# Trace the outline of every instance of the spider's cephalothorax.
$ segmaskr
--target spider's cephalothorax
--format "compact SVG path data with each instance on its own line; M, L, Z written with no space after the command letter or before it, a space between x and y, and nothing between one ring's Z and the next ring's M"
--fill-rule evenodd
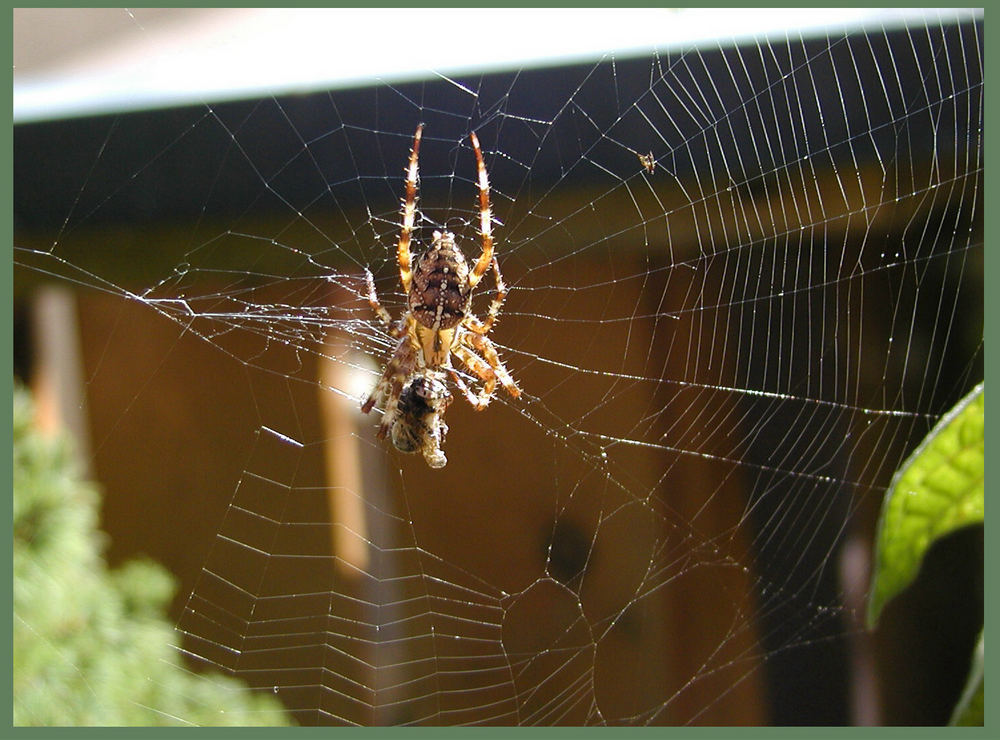
M488 334L497 318L507 292L493 250L488 178L476 133L469 134L477 161L482 251L471 270L451 231L435 231L429 249L412 260L410 246L416 211L419 148L423 125L417 127L409 160L397 256L402 286L407 298L407 310L396 324L378 300L371 274L367 273L369 302L376 314L399 341L375 389L361 406L365 414L382 402L384 414L377 436L384 438L392 429L394 443L399 429L404 448L412 441L406 432L420 427L416 420L430 421L430 429L443 431L433 435L438 444L444 438L443 412L451 398L445 387L442 395L439 378L445 370L476 410L483 409L491 402L498 380L515 399L521 393L500 360ZM483 322L471 313L472 290L492 266L498 290ZM452 354L484 386L475 394L452 367ZM444 455L433 446L429 457L425 447L425 457L432 467L444 466ZM414 412L413 400L431 400ZM425 379L418 386L416 377ZM410 392L412 399L401 398Z

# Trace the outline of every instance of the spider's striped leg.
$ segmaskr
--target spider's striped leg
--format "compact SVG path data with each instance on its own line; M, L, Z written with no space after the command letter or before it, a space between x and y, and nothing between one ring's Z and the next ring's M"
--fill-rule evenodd
M407 169L406 194L403 203L403 221L397 248L397 258L403 290L405 294L409 294L412 278L410 243L415 219L417 195L418 161L419 148L423 126L422 122L417 127Z
M387 368L370 394L363 403L361 409L363 413L369 413L375 405L381 401L387 394L389 387L389 380L390 376Z
M493 241L491 229L491 210L489 198L489 182L478 139L473 131L470 136L477 162L480 210L480 235L482 240L483 250L481 255L469 276L469 285L470 289L475 287L488 270L493 259Z
M498 317L499 313L507 294L507 289L503 281L496 258L494 257L492 264L496 279L497 294L491 303L485 321L481 321L470 313L467 315L465 326L471 331L481 335L486 335L491 329Z
M472 391L457 372L453 369L448 369L453 380L467 400L471 404L475 410L482 410L488 405L490 398L486 398L484 402L481 397L482 392L478 395Z
M381 404L384 398L383 419L378 435L380 439L384 438L395 418L398 402L405 380L414 372L416 361L409 339L406 335L406 325L398 325L392 329L393 336L401 337L375 388L362 405L362 413L369 413L376 404Z
M520 395L520 391L502 362L499 358L494 345L488 337L472 332L462 332L461 337L462 344L473 348L479 351L492 372L511 396L517 399ZM479 357L473 354L476 359L482 361Z
M368 300L375 314L387 327L391 329L393 324L391 316L385 308L381 304L377 296L375 288L374 279L372 273L366 268L365 272L368 291Z
M391 357L384 373L375 388L362 405L363 413L369 413L373 407L389 394L392 387L392 374L401 364L404 357L402 353L405 342L399 344ZM368 300L375 314L387 327L391 336L398 338L404 337L406 331L405 321L394 324L391 315L380 303L375 290L374 279L370 271L366 269L366 278L368 289ZM403 386L400 380L399 387Z
M367 413L384 398L386 399L383 411L383 417L376 436L381 440L386 438L397 415L399 398L402 392L404 378L390 363L373 392L362 406L362 412Z
M375 387L367 398L363 403L361 409L363 413L369 413L376 405L381 403L389 394L392 386L393 377L396 372L397 366L394 353ZM400 389L403 383L399 383Z
M497 377L492 367L463 344L457 344L452 347L452 351L472 373L483 381L484 385L478 394L472 392L452 368L451 373L453 379L462 391L466 398L475 410L483 410L491 402L496 387Z

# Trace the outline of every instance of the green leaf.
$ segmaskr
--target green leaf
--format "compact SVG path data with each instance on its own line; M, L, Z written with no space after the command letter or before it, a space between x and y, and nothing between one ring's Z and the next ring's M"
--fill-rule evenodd
M984 726L984 635L981 631L972 659L972 663L966 686L953 712L950 722L952 726Z
M896 474L884 500L876 537L876 556L868 609L868 626L874 626L885 604L909 585L917 575L925 552L936 540L963 526L984 522L984 384L981 383L940 420Z

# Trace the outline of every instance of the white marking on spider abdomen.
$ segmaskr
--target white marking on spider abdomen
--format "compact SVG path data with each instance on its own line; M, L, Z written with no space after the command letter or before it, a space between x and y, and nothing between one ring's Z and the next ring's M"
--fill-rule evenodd
M435 318L431 328L434 333L435 341L434 346L435 354L441 351L441 336L440 332L442 315L444 310L444 297L443 293L438 296L438 304L436 309Z

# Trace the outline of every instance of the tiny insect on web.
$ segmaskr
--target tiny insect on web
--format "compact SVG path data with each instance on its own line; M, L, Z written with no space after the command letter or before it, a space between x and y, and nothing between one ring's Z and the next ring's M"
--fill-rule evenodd
M656 164L656 160L651 150L648 154L637 154L638 158L641 165L646 172L651 175L655 173Z
M477 135L469 134L477 162L482 252L471 269L452 232L434 230L432 242L428 249L412 260L410 246L416 213L419 149L423 127L421 123L416 130L408 165L397 258L403 290L407 297L407 308L397 323L380 303L371 273L366 271L368 299L373 311L398 341L374 390L362 404L364 414L379 404L384 414L377 436L383 440L389 433L397 449L408 453L420 449L430 467L442 468L447 461L440 448L447 430L442 416L452 397L443 383L447 373L474 409L483 410L492 400L498 381L514 399L521 394L487 335L497 320L507 292L494 252L488 178ZM496 294L483 321L471 312L472 291L492 266L496 281ZM469 388L450 363L452 354L483 384L478 393Z

